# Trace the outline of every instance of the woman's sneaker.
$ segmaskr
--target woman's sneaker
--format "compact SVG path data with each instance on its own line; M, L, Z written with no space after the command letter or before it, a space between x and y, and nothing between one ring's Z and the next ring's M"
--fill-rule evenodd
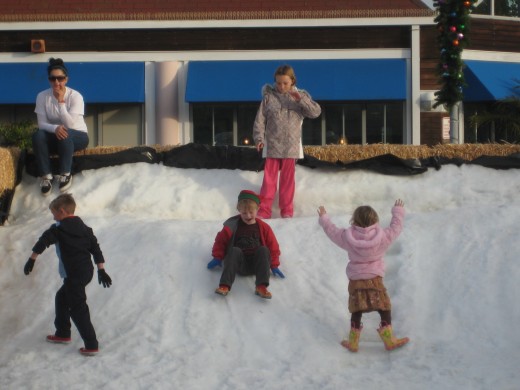
M41 193L43 196L47 196L51 193L52 187L52 176L45 176L41 178L40 188L41 186Z
M70 174L66 175L60 175L59 180L59 188L60 192L64 192L68 189L69 189L72 183L72 175Z

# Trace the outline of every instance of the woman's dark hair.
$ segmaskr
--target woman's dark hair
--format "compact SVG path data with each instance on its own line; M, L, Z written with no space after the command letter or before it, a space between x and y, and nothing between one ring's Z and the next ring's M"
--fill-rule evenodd
M58 69L62 70L66 77L67 75L68 77L68 71L64 64L63 60L60 58L54 59L56 58L50 58L49 60L49 64L47 69L48 73L49 76L51 72L51 71L57 69Z

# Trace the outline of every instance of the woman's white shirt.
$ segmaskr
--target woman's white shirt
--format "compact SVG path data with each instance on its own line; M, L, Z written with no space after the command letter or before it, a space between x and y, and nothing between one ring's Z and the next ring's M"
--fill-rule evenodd
M53 94L52 88L42 91L37 95L35 111L33 111L37 114L38 128L49 132L54 133L56 128L61 125L68 129L72 129L80 131L88 132L87 126L84 117L84 100L80 93L73 89L66 87L64 99L65 103L60 104Z

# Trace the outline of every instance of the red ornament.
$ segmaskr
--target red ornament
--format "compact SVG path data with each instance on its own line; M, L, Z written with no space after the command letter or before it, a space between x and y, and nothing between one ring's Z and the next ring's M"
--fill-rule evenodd
M464 4L464 6L469 7L471 6L471 2L469 1L465 1Z
M454 46L458 46L459 45L459 41L456 39L454 40L452 41L454 42L452 42Z
M451 32L456 32L456 30L457 30L455 26L451 26L450 29Z

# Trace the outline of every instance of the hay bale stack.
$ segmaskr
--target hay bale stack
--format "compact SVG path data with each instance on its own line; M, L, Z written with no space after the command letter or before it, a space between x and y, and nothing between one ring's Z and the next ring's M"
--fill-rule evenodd
M0 225L4 225L3 224L7 218L15 188L17 182L17 178L18 164L21 152L17 147L0 147Z
M386 154L391 154L403 159L422 158L426 158L432 156L432 151L430 147L423 145L404 145L382 144L371 144L369 145L338 145L316 146L304 146L304 153L320 160L334 163L338 161L345 163L362 160Z
M514 153L520 153L520 145L512 144L439 144L434 146L420 145L382 144L368 144L366 145L337 145L315 146L304 146L304 153L320 160L335 163L338 161L345 163L362 160L386 154L390 154L403 159L420 159L432 157L459 158L467 161L471 161L483 155L494 156L507 156ZM76 152L75 155L84 155L107 154L119 152L131 148L128 146L100 146ZM168 151L180 145L149 145L159 153Z
M377 144L370 144L368 145L338 145L316 146L304 146L304 153L320 160L335 163L338 161L345 163L362 160L386 154L390 154L403 159L420 159L432 157L459 158L464 160L471 161L483 155L494 156L507 156L511 154L520 152L520 145L512 144L440 144L435 146L417 145Z
M92 155L109 154L118 152L129 149L131 147L127 146L96 146L98 147L89 148L78 151L73 154L79 156L86 155Z
M7 190L13 190L15 186L16 182L16 175L18 163L20 155L20 149L13 147L0 147L0 194Z

